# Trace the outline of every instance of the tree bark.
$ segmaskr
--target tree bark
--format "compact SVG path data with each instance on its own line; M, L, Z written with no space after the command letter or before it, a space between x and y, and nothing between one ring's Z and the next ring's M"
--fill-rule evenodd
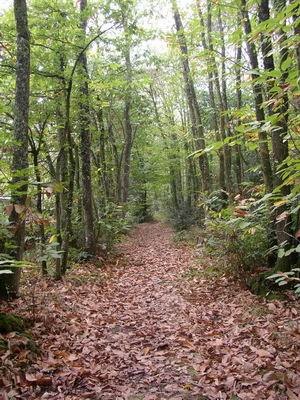
M128 27L128 10L122 11L122 22L125 38L124 54L125 60L125 67L126 71L125 75L127 84L125 95L124 106L125 137L124 155L123 159L122 188L122 202L126 204L128 200L129 188L129 183L131 160L131 153L133 142L133 138L131 118L132 98L132 75L131 52L130 33Z
M33 152L33 162L35 173L37 184L37 203L36 205L38 213L42 216L43 211L42 192L42 184L41 173L40 171L38 158L39 152L37 149L33 150L32 148ZM43 257L44 253L46 242L45 229L44 222L42 221L39 226L40 233L41 247L41 253ZM41 264L42 266L42 273L44 276L47 275L47 264L46 260L42 260Z
M195 143L196 150L202 151L201 150L205 149L205 143L204 132L201 115L193 80L191 74L189 62L188 49L183 26L181 18L176 1L177 0L172 0L173 11L177 35L178 43L180 48L183 71L183 76L185 84L185 88L191 122L191 127ZM210 192L211 188L211 181L208 156L205 153L199 157L199 165L201 173L202 183L202 190L205 192Z
M236 62L236 66L235 70L236 74L236 108L238 112L242 109L242 101L241 78L241 67L242 47L240 42L237 47ZM243 188L242 184L243 180L243 167L242 148L240 144L236 144L235 146L236 160L236 164L235 168L238 193L243 194ZM240 125L240 118L238 118L238 125Z
M211 120L211 128L215 133L216 141L220 141L221 139L219 130L218 117L214 89L214 76L211 70L210 66L208 61L207 69L209 100ZM219 183L219 187L224 190L226 190L225 178L224 167L224 150L223 148L218 151L219 163L218 179ZM201 37L201 41L203 49L207 51L208 50L208 46L205 33L205 26L202 13L201 7L200 0L196 0L196 4L200 22L201 30L202 28Z
M70 240L72 228L72 214L73 208L74 186L74 181L75 175L76 165L72 148L73 148L73 144L70 129L70 125L69 116L67 112L66 126L65 127L67 135L68 142L69 158L69 177L67 198L65 214L65 218L63 230L62 251L62 255L61 262L56 271L56 279L61 279L62 275L64 275L67 269L68 265L68 260Z
M114 134L113 127L112 114L110 109L108 124L108 137L111 147L112 154L114 162L115 182L115 201L117 202L121 202L122 200L121 177L121 158L119 154Z
M223 145L224 159L224 169L226 184L226 189L230 197L232 197L233 191L232 177L231 168L231 155L229 145L224 141L227 137L226 130L226 125L228 121L227 116L227 110L222 94L222 89L220 83L217 65L214 54L214 47L212 39L212 12L211 1L207 0L207 25L208 43L208 47L210 52L209 56L210 62L210 66L213 70L214 81L216 89L219 102L220 116L220 131L221 137L224 143ZM222 81L223 87L226 93L226 83ZM226 98L227 103L227 96L225 92Z
M79 114L80 132L80 149L82 169L81 173L82 181L83 210L84 218L85 246L88 253L92 255L95 254L95 238L93 212L92 188L91 175L91 150L90 117L89 96L87 59L86 52L82 52L79 58L78 64L81 81L80 90ZM80 0L82 36L85 40L86 34L87 19L85 15L87 5L87 0Z
M273 107L272 99L276 100L272 91L274 84L274 79L271 77L267 77L267 89L269 104L267 113L271 116L279 112L278 117L277 126L272 129L272 148L274 171L274 186L280 186L283 182L280 173L277 172L279 168L288 156L288 142L284 138L288 132L288 115L289 105L287 93L283 95L281 104L278 110ZM289 249L292 243L291 236L291 218L287 212L287 218L281 219L280 217L287 209L285 205L276 208L274 218L274 224L278 246ZM261 33L261 46L264 68L267 74L275 70L275 64L273 54L273 48L270 35ZM259 4L258 15L260 24L270 19L269 0L261 0ZM282 44L286 39L286 34L280 29L279 36L280 34L279 43L281 44L280 55L280 67L288 56L288 49ZM292 263L292 257L277 258L276 269L281 270L289 270ZM281 12L285 5L285 1L277 0L274 4L277 12ZM287 72L282 72L279 86L284 87L288 74ZM280 190L282 196L287 196L290 192L290 186L282 186Z
M298 3L293 12L293 17L294 31L295 37L299 37L300 35L300 28L299 15L300 7L299 3ZM300 44L298 40L298 44L296 46L295 53L296 51L296 56L298 71L298 75L300 79ZM291 3L295 3L298 1L296 0L291 0ZM300 82L299 85L300 87Z
M13 211L10 217L11 228L13 235L13 243L14 247L10 254L17 260L22 260L24 249L25 231L26 205L28 185L28 123L29 107L30 85L30 35L28 27L27 8L26 0L14 0L14 9L17 37L16 88L15 95L14 138L14 142L12 164L12 203L14 207ZM1 275L0 288L0 297L4 298L17 297L19 293L19 286L21 273L20 268L15 268L12 274ZM19 206L18 211L15 206Z
M99 164L100 172L99 170L102 186L104 191L105 197L105 202L109 199L110 195L109 184L109 179L107 171L106 150L106 139L104 121L103 113L103 109L101 108L100 108L97 114L97 116L99 124Z
M246 0L241 0L241 8L244 30L245 34L247 35L247 39L246 43L252 71L251 75L252 79L252 85L254 98L256 118L258 125L259 149L260 157L266 191L268 193L272 192L273 188L273 178L268 145L268 140L267 133L262 128L262 126L265 121L265 114L263 106L263 92L262 85L256 80L259 76L259 66L257 53L255 45L250 37L252 30L248 12Z

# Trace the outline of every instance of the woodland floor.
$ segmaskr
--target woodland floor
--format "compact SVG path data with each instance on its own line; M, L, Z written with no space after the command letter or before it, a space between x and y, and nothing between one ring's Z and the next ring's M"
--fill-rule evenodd
M195 252L187 247L175 245L171 240L172 230L161 224L140 224L119 248L122 254L113 265L101 270L91 265L81 266L69 273L64 282L37 281L33 296L28 295L14 303L10 308L15 308L19 314L30 313L34 303L36 323L31 331L34 339L40 346L40 353L34 357L23 339L13 333L4 336L9 342L9 350L0 352L1 374L0 382L14 399L59 399L70 400L91 399L108 400L259 399L288 399L295 400L300 398L300 319L299 304L292 302L266 301L258 298L235 282L230 282L224 277L212 279L200 274L197 278L188 279L188 270L195 261ZM203 270L214 261L204 258L201 263ZM25 371L31 358L31 366ZM8 399L3 391L2 399Z

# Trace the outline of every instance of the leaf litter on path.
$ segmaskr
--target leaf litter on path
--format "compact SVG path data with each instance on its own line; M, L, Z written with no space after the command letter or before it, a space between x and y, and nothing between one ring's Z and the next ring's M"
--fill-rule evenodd
M140 224L120 247L122 257L128 262L117 261L118 266L102 271L89 264L77 270L75 280L74 275L61 282L41 281L37 284L36 293L37 321L32 330L32 335L40 347L40 353L31 361L28 354L23 354L24 364L20 363L20 354L23 350L13 355L1 350L1 383L5 390L2 396L18 399L52 399L77 400L81 399L122 400L146 400L265 399L300 399L300 357L299 352L300 324L300 313L298 304L284 304L278 301L268 302L257 297L224 277L210 279L202 278L189 281L183 277L194 259L191 250L186 247L176 247L171 241L172 230L161 224ZM18 311L31 309L28 297L12 304ZM207 260L201 260L204 268Z

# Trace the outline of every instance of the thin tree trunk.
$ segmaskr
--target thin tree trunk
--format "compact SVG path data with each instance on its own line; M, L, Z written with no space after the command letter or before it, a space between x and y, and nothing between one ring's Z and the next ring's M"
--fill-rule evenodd
M214 89L214 77L208 62L207 69L208 84L209 96L209 100L211 120L211 125L212 129L215 133L216 141L220 141L221 140L218 123L218 116L215 98ZM219 170L218 175L219 187L224 190L226 190L225 178L224 167L224 150L223 148L218 151L219 163ZM201 28L202 29L201 36L201 40L203 49L207 51L208 47L206 38L205 33L205 26L202 13L201 7L200 0L196 0L196 4L198 12Z
M196 150L201 150L205 149L205 143L204 132L200 110L196 95L194 84L191 74L190 69L188 53L188 49L185 36L184 29L181 18L176 1L177 0L172 0L173 11L177 34L178 43L180 48L183 71L183 76L185 84L185 88L191 122L191 126L196 148ZM202 183L202 190L205 192L210 192L211 188L211 180L209 168L209 162L207 154L205 153L199 157L199 165L201 173Z
M230 113L228 102L227 92L226 69L226 54L225 35L223 22L222 19L221 10L219 7L218 16L218 25L220 34L221 42L221 52L222 56L221 63L221 76L222 98L225 112L225 116L227 136L230 137L232 133L230 127L230 117L229 113ZM232 164L232 159L231 148L232 147L228 146L228 162L229 166L228 166L230 174L231 182L231 187L233 191L232 174L231 170Z
M69 249L69 244L72 228L72 214L73 206L74 184L76 165L73 153L73 143L71 135L70 117L71 105L71 99L72 87L70 84L66 91L65 98L65 111L64 136L67 141L66 145L68 150L69 168L68 174L67 191L66 206L64 212L64 219L63 224L60 228L63 234L62 237L62 244L61 242L62 254L61 261L56 264L56 279L61 279L65 273L67 269Z
M175 210L179 210L180 206L182 203L182 190L181 173L179 179L177 170L178 166L176 161L177 157L174 154L174 148L169 146L163 127L157 105L157 103L154 92L152 86L150 86L150 94L152 101L157 124L159 128L162 138L164 142L164 150L168 153L170 185L171 199L172 205ZM175 146L177 151L177 144L176 137L172 136L172 142Z
M61 198L60 194L62 193L56 191L55 194L55 206L56 232L57 242L58 244L56 248L57 252L61 251L62 246L61 225L62 227L61 220ZM54 164L51 158L51 156L47 147L45 141L43 143L45 147L46 155L46 159L51 177L54 182L59 182L59 166L57 161L56 168L55 168ZM60 258L56 258L56 265L55 270L57 275L58 273L61 269L60 264L61 266L61 262Z
M212 38L212 12L211 1L207 0L207 26L208 42L208 46L210 53L209 57L210 59L211 67L213 70L214 81L216 89L219 102L220 114L220 129L221 137L224 143L223 145L224 159L224 170L226 182L226 189L230 197L232 197L233 191L232 177L231 170L231 158L230 149L228 145L225 141L227 137L226 130L226 125L227 119L226 115L227 111L224 104L224 100L222 96L222 91L219 78L218 70L214 54L214 48Z
M36 152L33 152L33 161L35 173L37 184L37 211L42 215L43 211L42 196L42 183L41 176L38 159L38 151L34 151ZM43 257L46 243L45 228L43 221L42 221L39 226L40 231L41 249L41 253ZM42 260L42 273L44 276L47 275L47 264L46 260Z
M105 134L105 128L104 124L103 111L102 109L103 108L99 109L97 117L98 117L99 125L99 164L101 177L102 185L105 195L105 203L109 198L110 194L109 187L109 182L107 170L106 154L105 149L105 140L106 142Z
M31 129L29 129L30 133L28 137L29 144L31 149L31 153L33 158L33 163L36 181L37 185L36 202L36 207L37 211L42 217L43 211L43 202L42 185L42 181L41 174L39 166L39 157L43 142L44 131L47 123L47 117L42 126L41 130L37 129L37 131L39 134L38 144L36 144L34 138L33 138ZM39 225L40 235L41 255L44 259L46 242L45 229L43 218ZM44 276L47 275L47 264L46 260L42 260L41 264L42 266L42 273Z
M84 218L83 217L83 212L82 195L82 191L81 182L82 182L80 170L80 157L78 145L74 142L74 148L75 168L75 177L77 196L78 197L77 204L77 219L79 224L81 224ZM83 245L83 243L81 240L81 244Z
M126 204L128 199L129 185L130 168L131 160L131 153L133 141L132 128L131 120L132 96L132 72L130 44L129 39L128 16L125 11L122 16L122 21L125 38L126 44L125 42L124 53L125 58L126 78L127 86L125 96L124 112L125 130L125 141L123 163L122 190L122 202Z
M95 254L95 236L94 229L93 208L92 193L91 170L90 151L91 145L90 122L89 93L88 80L87 59L86 52L82 52L80 56L78 64L80 71L81 82L80 89L80 100L79 105L80 113L79 117L80 127L80 135L81 143L80 143L82 171L82 189L83 207L84 221L85 243L86 250L92 255ZM87 4L87 0L80 0L80 6L82 26L82 36L85 40L86 33L87 19L85 15Z
M63 240L62 235L65 225L65 216L67 208L67 189L69 177L68 168L67 136L65 127L66 123L65 119L67 114L65 109L65 117L62 110L64 105L66 105L67 94L65 78L64 80L63 78L60 89L63 94L63 102L59 99L56 111L57 117L57 123L58 127L57 132L57 138L59 145L59 152L56 165L54 179L58 182L60 182L62 187L60 192L55 194L56 225L57 247L57 251L62 251L62 246ZM63 77L64 76L65 70L65 58L63 52L60 53L60 71ZM62 269L61 266L61 258L56 258L56 278L60 278Z
M70 162L69 165L69 176L68 189L67 202L65 216L64 226L63 233L62 250L63 252L61 261L60 268L56 273L56 278L59 279L64 275L67 269L68 261L69 247L72 228L72 216L73 206L74 184L75 172L76 168L75 161L72 148L73 145L71 135L69 123L69 117L68 115L66 128L68 141L69 157Z
M236 63L236 107L238 112L240 112L242 105L242 101L241 78L241 67L242 47L240 42L237 46ZM236 179L237 183L238 193L243 194L243 188L242 184L243 180L243 168L242 149L240 144L235 144L236 163L235 167L236 173ZM238 125L240 125L240 118L238 118ZM240 17L238 20L240 21Z
M108 136L111 146L114 163L115 177L115 199L118 203L122 201L121 194L121 162L118 151L114 135L112 123L111 116L108 122Z
M298 5L295 8L293 12L293 17L294 31L295 37L300 37L300 27L299 16L300 6L298 1ZM299 79L300 77L300 44L298 40L298 43L295 48L298 71ZM297 2L297 0L291 0L292 5L293 4ZM300 83L298 78L299 85L300 87Z

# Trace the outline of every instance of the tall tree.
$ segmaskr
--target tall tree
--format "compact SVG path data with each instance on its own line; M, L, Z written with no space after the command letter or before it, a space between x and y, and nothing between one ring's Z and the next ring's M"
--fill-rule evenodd
M239 114L242 107L242 95L241 82L242 84L241 75L241 68L242 50L242 46L239 40L236 50L236 64L235 68L236 80L236 109ZM243 180L243 168L242 149L240 144L236 144L235 147L236 158L235 167L237 185L239 194L242 194L243 190L242 184ZM240 125L240 117L238 117L237 124ZM240 21L240 18L237 19Z
M273 89L276 83L274 77L270 76L275 69L275 64L273 54L273 48L271 39L271 35L267 32L261 34L261 46L264 68L266 73L267 81L268 111L269 116L275 116L276 124L272 130L272 150L274 170L274 186L279 187L283 197L290 193L290 187L287 185L282 185L283 183L279 169L283 167L283 163L288 156L288 143L285 137L288 132L288 113L289 107L288 100L288 96L286 92L283 93L279 108L274 105L276 102L276 96ZM276 208L276 216L275 227L277 242L280 247L284 246L288 249L291 244L291 218L284 203L281 206ZM260 0L258 11L259 22L262 24L270 20L269 0ZM279 63L281 68L283 63L287 60L288 54L288 50L284 44L287 38L282 28L279 31L280 55ZM277 268L281 270L289 269L291 262L291 257L283 257L277 261ZM285 1L276 0L275 7L277 13L281 12L285 5ZM280 78L280 87L284 89L288 73L283 71ZM282 214L287 216L281 219Z
M228 125L227 108L227 96L225 76L225 45L222 46L222 81L220 85L219 75L215 57L215 51L212 38L212 5L210 0L207 0L207 23L208 45L210 53L209 58L214 77L214 81L219 102L220 116L220 129L221 137L224 142L227 137L226 125ZM223 145L224 153L224 164L226 183L226 188L229 196L232 196L233 192L232 176L231 169L231 152L229 146L225 141ZM221 27L221 36L223 35L223 31L222 22L219 17L219 24Z
M80 54L78 63L80 78L80 92L81 92L79 104L80 116L79 114L81 148L82 182L82 195L84 218L85 246L90 255L95 253L95 238L93 212L91 165L91 145L90 122L89 90L88 79L87 56L85 51ZM80 0L81 23L82 29L82 37L85 41L87 24L87 0Z
M10 254L17 260L22 260L24 249L26 211L27 201L28 179L28 125L30 86L30 35L28 27L27 8L26 0L14 0L14 9L17 37L16 84L15 96L14 135L14 141L12 163L12 201L13 209L10 218L11 228L13 235L13 248ZM5 275L0 284L0 297L14 297L18 296L19 290L20 272L20 268L15 268L12 275Z
M211 128L215 133L217 142L221 140L219 128L218 117L218 110L216 104L214 89L214 75L211 69L210 63L207 57L207 67L208 87L209 101L211 116ZM209 51L208 45L206 37L206 29L202 12L201 7L200 0L197 0L196 3L200 24L201 32L201 40L202 46L205 51ZM226 190L225 180L224 165L224 149L222 148L218 151L219 161L219 172L218 170L219 187L224 190Z
M257 51L255 44L251 39L252 30L246 0L241 0L241 8L244 31L246 35L246 41L248 54L252 71L251 74L256 118L258 125L259 149L264 181L267 192L272 192L273 188L273 176L268 145L268 137L263 125L265 121L264 103L263 98L263 89L261 84L258 80L259 76L259 67Z
M201 116L200 107L197 98L193 79L191 74L187 43L183 25L176 0L172 0L173 13L174 17L177 34L177 38L181 53L182 71L185 84L185 88L191 123L191 127L195 144L196 150L201 150L205 149L205 141L203 125ZM211 182L208 157L206 152L199 157L199 165L201 173L202 183L202 190L208 193L211 189Z
M124 128L125 136L124 156L123 165L122 188L122 202L126 203L128 199L129 183L130 170L131 160L131 153L133 142L133 136L131 116L132 108L132 74L131 51L131 34L129 25L129 21L130 3L125 5L121 5L121 13L122 23L124 35L124 50L125 68L126 90L124 100L124 120L125 130Z

